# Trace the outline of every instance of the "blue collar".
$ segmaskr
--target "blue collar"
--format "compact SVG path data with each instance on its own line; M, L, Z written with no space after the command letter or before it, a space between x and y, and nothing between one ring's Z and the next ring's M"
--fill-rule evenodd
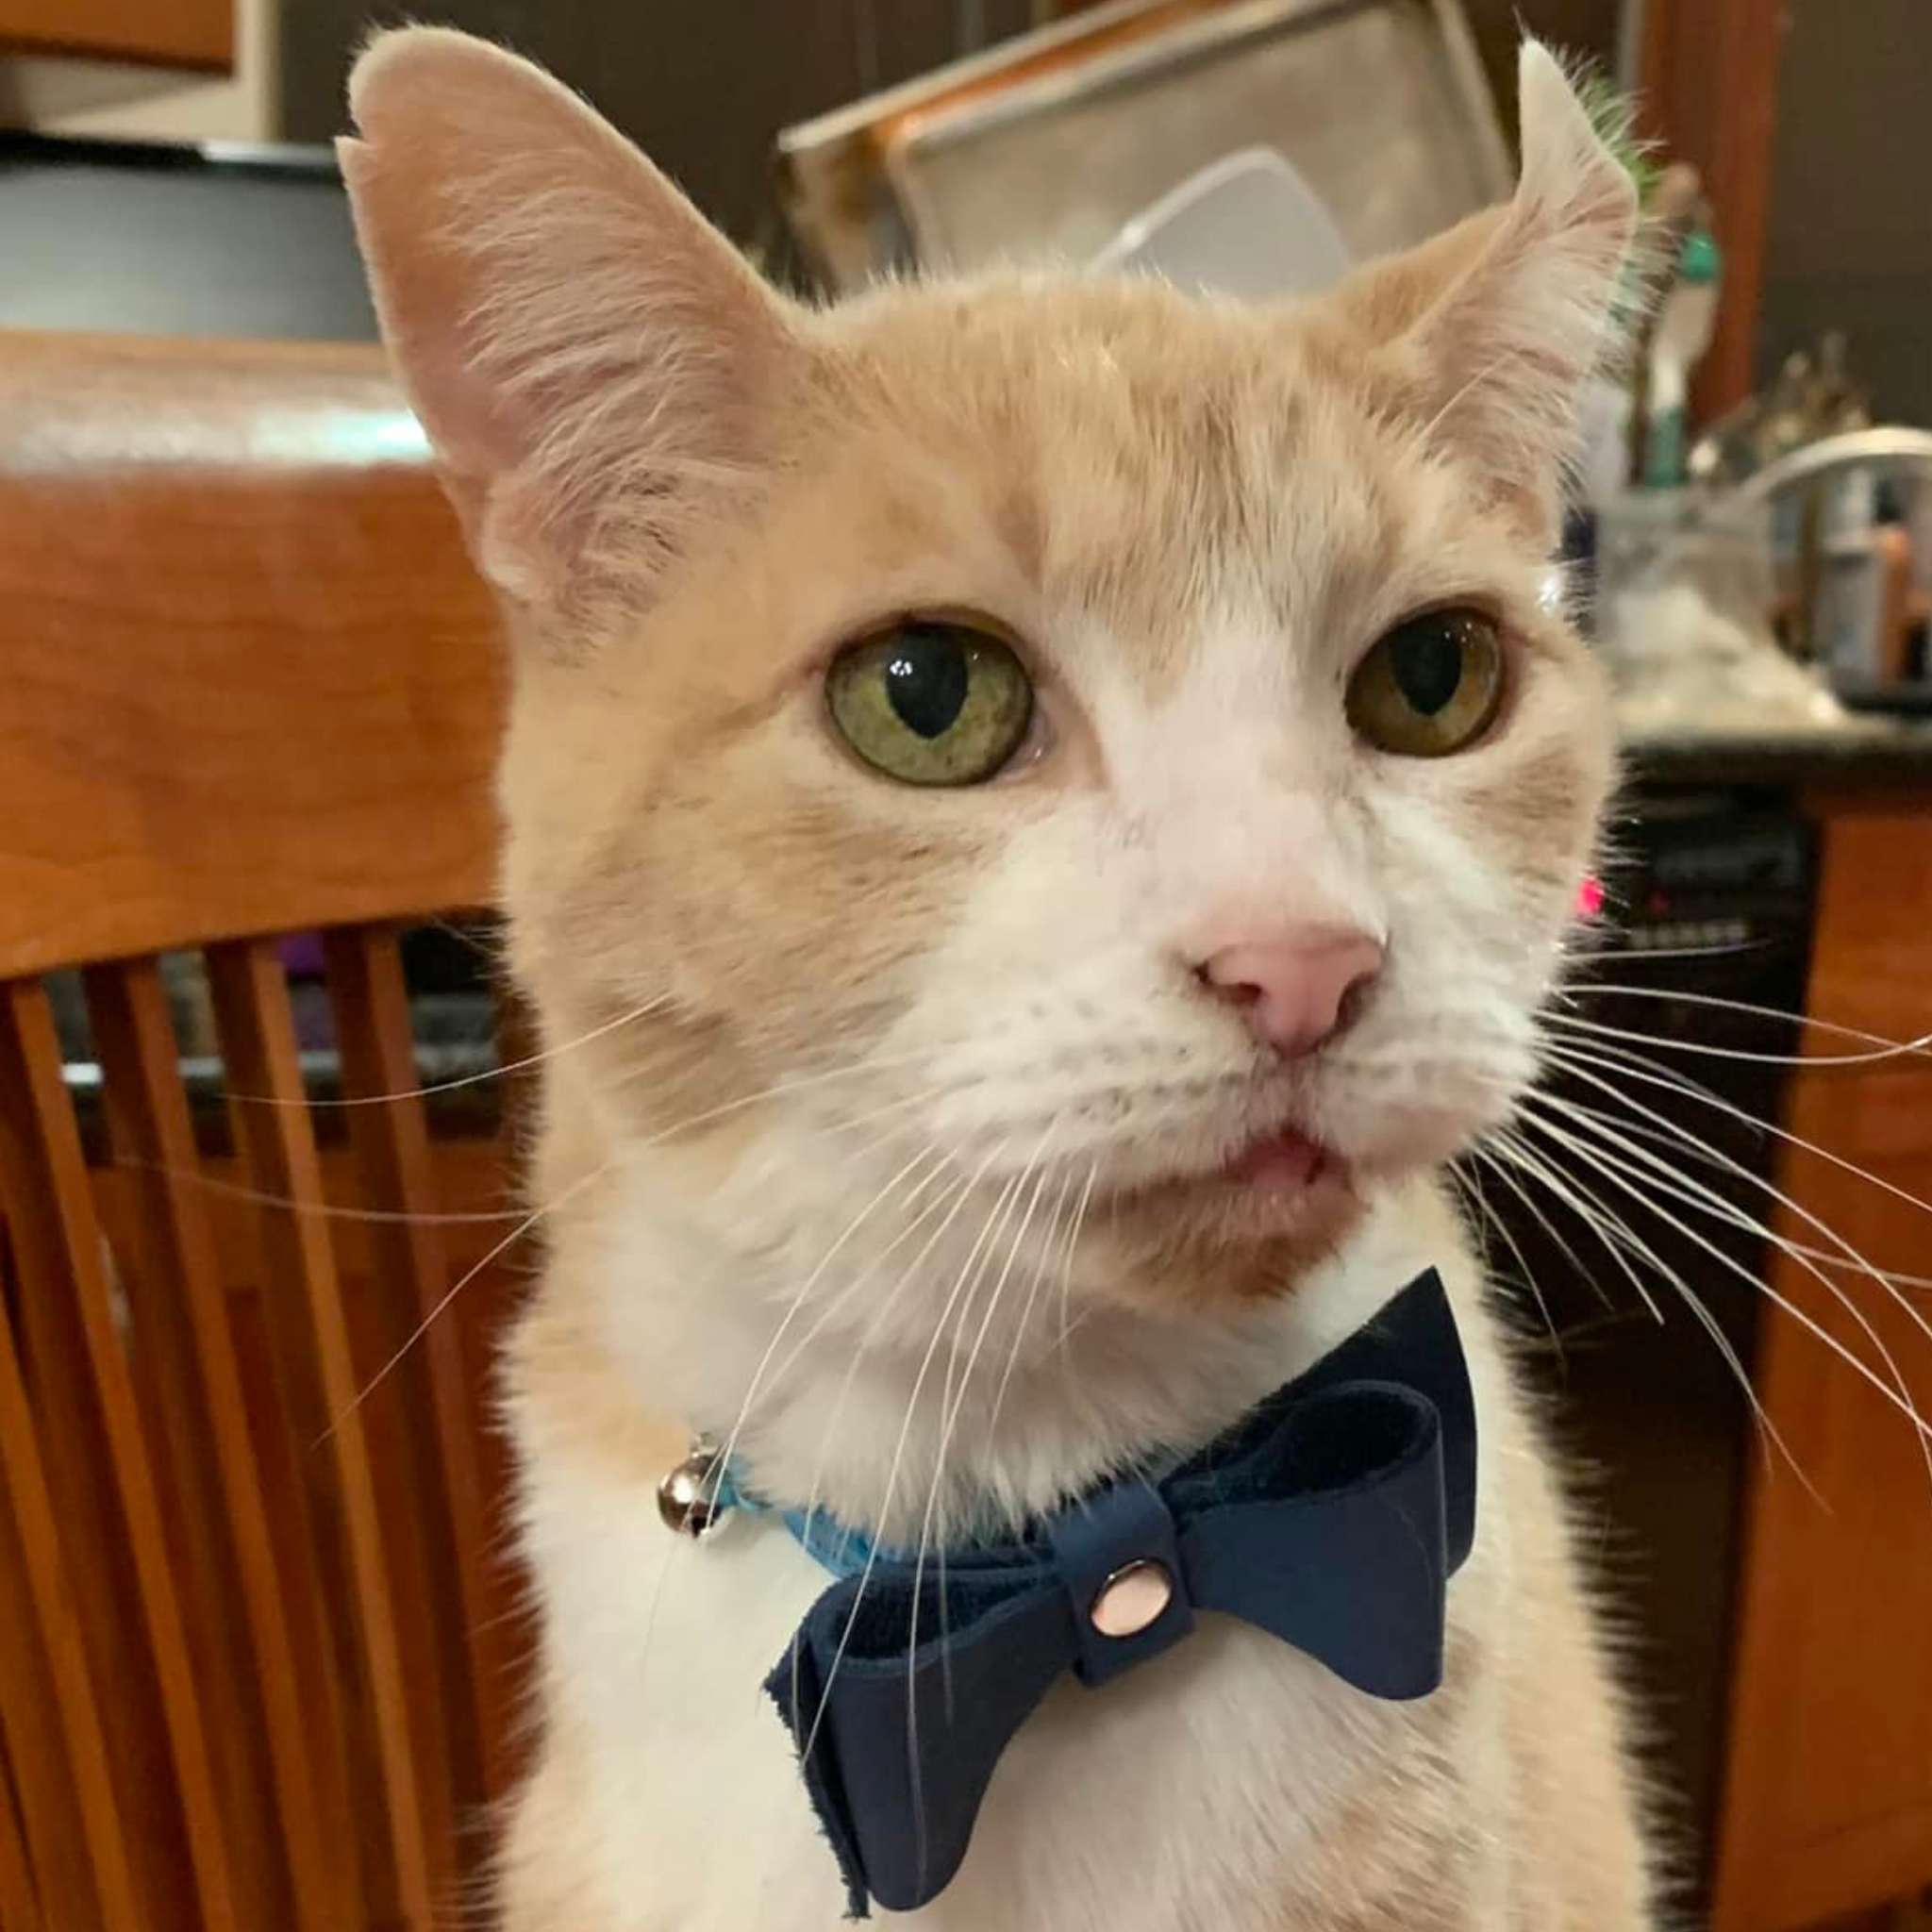
M1127 1476L1103 1486L1005 1544L947 1553L944 1567L866 1546L833 1524L786 1520L806 1548L839 1578L816 1602L765 1685L799 1751L801 1773L845 1883L850 1916L919 1907L940 1894L964 1859L977 1811L1005 1745L1061 1674L1095 1689L1187 1638L1200 1610L1235 1616L1307 1653L1363 1693L1391 1700L1426 1696L1441 1680L1447 1579L1469 1554L1474 1528L1477 1429L1465 1359L1441 1277L1431 1269L1407 1285L1375 1319L1165 1477Z
M881 1563L901 1564L916 1561L916 1553L876 1544L867 1534L819 1509L811 1512L789 1507L781 1513L784 1524L804 1550L834 1578L841 1581L859 1577Z
M847 1524L822 1508L806 1509L775 1505L765 1498L748 1478L741 1459L733 1456L706 1503L713 1517L739 1510L749 1515L774 1515L799 1544L835 1580L859 1577L880 1563L914 1562L915 1553L877 1544L867 1533Z

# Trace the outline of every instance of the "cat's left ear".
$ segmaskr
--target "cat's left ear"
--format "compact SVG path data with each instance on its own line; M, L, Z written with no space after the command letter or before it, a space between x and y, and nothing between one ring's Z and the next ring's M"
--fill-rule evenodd
M1539 42L1524 41L1518 64L1523 167L1513 198L1405 257L1368 265L1336 292L1341 313L1393 344L1415 377L1417 405L1431 439L1490 477L1498 498L1524 514L1540 536L1553 536L1563 472L1574 451L1583 388L1594 371L1616 359L1614 318L1638 223L1638 193L1631 175L1608 146L1556 58Z
M488 43L441 28L408 28L377 37L356 63L349 92L358 135L338 144L385 338L407 392L441 460L444 479L482 573L553 634L585 630L591 612L636 608L679 554L692 526L757 475L775 391L802 354L799 311L770 289L659 172L566 88L524 60Z

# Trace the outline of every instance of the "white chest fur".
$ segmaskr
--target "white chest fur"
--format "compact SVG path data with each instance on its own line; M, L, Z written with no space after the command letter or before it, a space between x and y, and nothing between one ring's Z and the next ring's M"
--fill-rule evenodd
M1324 1893L1324 1857L1424 1766L1485 1758L1498 1714L1482 1674L1464 1670L1503 1595L1509 1545L1495 1453L1515 1433L1494 1340L1466 1284L1457 1297L1486 1438L1476 1549L1451 1588L1451 1683L1417 1706L1385 1704L1354 1690L1286 1644L1214 1616L1174 1650L1099 1690L1064 1680L1017 1735L998 1766L963 1870L939 1900L906 1921L935 1932L1273 1932L1305 1922L1292 1901ZM546 1862L567 1859L596 1932L831 1932L843 1916L843 1888L810 1810L784 1725L760 1687L827 1577L777 1523L749 1519L695 1546L664 1531L646 1490L538 1455L525 1470L526 1541L547 1618L549 1751L527 1813L543 1817Z

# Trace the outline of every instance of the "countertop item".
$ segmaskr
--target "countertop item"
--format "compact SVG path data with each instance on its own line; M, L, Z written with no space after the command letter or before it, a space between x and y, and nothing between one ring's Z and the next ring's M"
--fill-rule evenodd
M1130 0L1093 9L780 135L779 179L789 218L814 264L835 291L860 287L882 270L915 264L968 269L998 260L1089 261L1129 221L1206 165L1260 145L1285 155L1330 212L1350 254L1359 258L1416 243L1507 192L1512 170L1458 0Z
M1624 701L1618 709L1620 741L1632 772L1648 778L1779 786L1840 781L1932 784L1932 720L1845 712L1831 703L1807 712L1783 707L1738 705L1699 715L1674 715L1655 703L1639 707Z
M339 170L327 147L180 145L65 139L0 130L0 327L256 340L374 341L376 331Z
M1340 280L1351 265L1351 258L1329 212L1297 169L1271 148L1250 148L1226 157L1197 173L1128 224L1091 262L1099 272L1149 272L1186 291L1214 291L1248 301L1268 301L1314 292Z
M1688 471L1687 407L1691 375L1708 349L1715 327L1721 286L1721 255L1712 235L1699 226L1683 238L1673 282L1663 299L1648 346L1648 425L1645 441L1644 480L1652 488L1678 488L1686 481Z

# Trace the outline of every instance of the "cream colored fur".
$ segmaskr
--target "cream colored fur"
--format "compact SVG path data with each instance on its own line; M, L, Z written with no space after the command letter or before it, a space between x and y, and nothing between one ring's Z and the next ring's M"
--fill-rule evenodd
M694 1548L659 1527L651 1494L684 1425L729 1437L765 1491L909 1542L1016 1523L1158 1446L1195 1444L1359 1324L1425 1263L1450 1277L1476 1379L1484 1447L1477 1544L1452 1589L1448 1682L1413 1707L1368 1700L1289 1648L1222 1622L1104 1692L1058 1689L1003 1758L961 1876L916 1923L936 1932L1638 1932L1649 1888L1613 1707L1548 1471L1436 1168L1503 1120L1535 1072L1534 1024L1609 774L1602 691L1544 576L1567 429L1631 235L1631 193L1547 54L1524 52L1524 178L1511 204L1301 308L1254 311L1074 276L893 288L823 314L766 291L658 175L554 82L479 42L417 29L380 40L357 70L346 165L388 337L516 637L517 691L504 773L512 958L552 1049L535 1179L551 1257L508 1364L523 1537L543 1618L540 1760L508 1824L502 1903L508 1932L827 1932L841 1894L761 1681L824 1578L780 1528L751 1523ZM1035 739L1010 775L958 792L910 791L862 769L835 741L820 684L836 647L894 611L983 610L1024 641L1040 692ZM1445 601L1484 605L1507 632L1511 692L1495 729L1457 758L1391 759L1351 737L1341 699L1360 654L1404 616ZM1355 1026L1306 1060L1277 1065L1190 966L1231 935L1337 924L1374 934L1389 963ZM1287 1207L1208 1183L1237 1147L1288 1114L1346 1159L1348 1176Z

